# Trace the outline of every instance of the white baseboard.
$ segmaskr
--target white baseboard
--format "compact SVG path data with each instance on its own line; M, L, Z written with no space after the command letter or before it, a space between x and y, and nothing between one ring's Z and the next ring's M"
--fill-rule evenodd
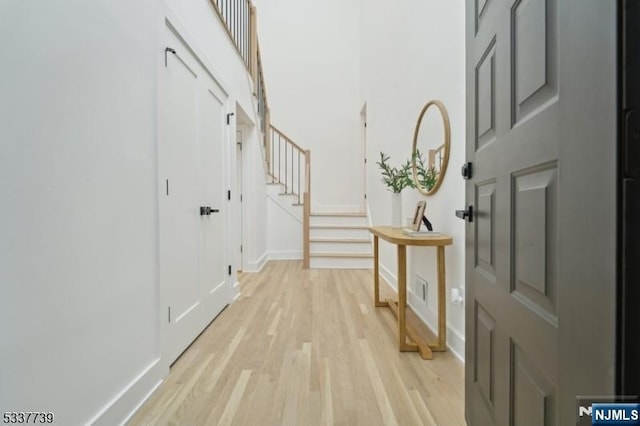
M98 426L103 425L107 426L125 424L157 388L163 382L163 377L167 375L169 371L163 372L159 357L153 361L117 395L97 414L87 424Z
M422 309L420 305L424 306L422 300L410 290L408 290L408 304L420 319L432 332L437 333L438 325L438 318L437 313L428 307ZM447 323L447 347L464 365L465 359L465 338L456 330ZM379 266L381 278L397 293L397 277L388 270L384 265L380 264Z
M248 268L243 272L255 273L260 272L267 262L271 260L303 260L303 255L302 251L294 250L292 251L273 251L267 252L255 262L247 262Z
M421 298L410 290L408 292L408 303L412 310L429 329L435 334L437 333L438 325L438 317L437 312L425 305ZM447 324L447 346L452 353L464 364L465 342L464 337L460 335L457 331Z
M237 301L239 299L240 295L239 281L237 281L233 284L232 289L233 293L232 302L233 303Z
M321 204L316 202L312 200L311 204L313 213L327 213L342 212L357 213L361 212L360 206L356 205L331 205Z
M391 273L388 268L387 268L382 264L380 262L379 267L379 271L381 276L386 283L396 292L397 292L397 276Z
M247 262L247 269L243 272L248 272L255 273L260 272L266 263L268 258L268 254L266 251L257 261L253 262Z
M303 260L303 255L302 251L298 251L294 250L295 251L274 251L268 252L268 260Z

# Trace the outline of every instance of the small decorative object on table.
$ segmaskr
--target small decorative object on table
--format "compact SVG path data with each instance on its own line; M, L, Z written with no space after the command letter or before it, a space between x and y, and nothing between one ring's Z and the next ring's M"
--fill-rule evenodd
M403 232L407 235L411 236L415 236L433 234L433 229L432 225L425 215L426 201L418 201L415 211L411 227L403 228ZM425 223L426 231L420 231L421 223Z

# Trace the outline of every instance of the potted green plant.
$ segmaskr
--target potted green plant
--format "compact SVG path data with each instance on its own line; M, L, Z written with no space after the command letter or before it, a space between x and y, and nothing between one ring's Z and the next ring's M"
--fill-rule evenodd
M430 191L435 185L438 179L439 172L436 168L432 166L428 167L425 164L425 159L422 153L417 149L414 155L416 159L416 169L418 181L421 186L427 191ZM412 170L408 173L412 174ZM415 184L411 188L415 188Z
M382 181L393 194L400 194L402 190L408 187L415 188L411 173L411 162L408 160L399 168L390 165L389 163L390 157L383 152L380 152L380 160L376 163L381 170L382 176Z
M389 164L390 157L383 152L380 152L380 160L376 163L380 168L382 176L382 182L386 185L388 190L392 192L392 215L391 222L393 226L402 226L402 199L401 194L402 190L408 187L413 188L415 187L411 172L411 162L408 160L398 168Z

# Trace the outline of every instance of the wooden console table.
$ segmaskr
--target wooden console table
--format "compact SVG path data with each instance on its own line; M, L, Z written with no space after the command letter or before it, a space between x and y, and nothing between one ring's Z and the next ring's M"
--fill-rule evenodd
M446 304L445 255L444 246L452 244L452 237L439 233L432 235L409 236L404 233L401 228L386 226L377 226L369 228L374 237L374 306L379 307L389 307L394 313L398 320L399 326L399 350L403 352L410 351L418 351L423 359L433 359L433 352L446 352ZM407 321L406 312L407 308L406 257L406 246L428 246L437 248L438 296L438 329L437 344L428 344L420 332L418 325L411 321ZM398 302L391 299L381 302L379 292L379 238L397 246L398 278ZM412 342L406 342L408 336Z

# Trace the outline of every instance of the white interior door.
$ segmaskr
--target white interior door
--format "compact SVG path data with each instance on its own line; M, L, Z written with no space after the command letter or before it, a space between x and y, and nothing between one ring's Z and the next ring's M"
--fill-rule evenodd
M243 209L242 205L243 199L243 182L243 148L242 144L243 140L243 131L239 129L236 133L236 187L239 195L236 199L235 207L236 205L235 216L237 219L237 241L239 246L236 250L236 266L238 271L242 271L243 267L243 234L242 230L243 226Z
M194 55L168 27L166 33L166 45L169 49L159 77L159 113L160 256L161 304L167 311L163 356L170 365L229 302L230 293L226 284L226 236L224 224L224 163L223 158L225 135L224 121L226 96Z
M227 236L224 225L224 214L225 196L223 151L225 132L223 121L225 117L224 105L226 98L223 93L207 74L203 79L206 87L201 91L199 125L199 144L198 167L201 184L201 199L204 206L211 208L211 213L200 217L202 221L202 231L200 235L201 245L200 268L202 272L200 278L203 300L206 304L207 322L220 312L229 301L229 295L225 280L228 275L226 256Z

